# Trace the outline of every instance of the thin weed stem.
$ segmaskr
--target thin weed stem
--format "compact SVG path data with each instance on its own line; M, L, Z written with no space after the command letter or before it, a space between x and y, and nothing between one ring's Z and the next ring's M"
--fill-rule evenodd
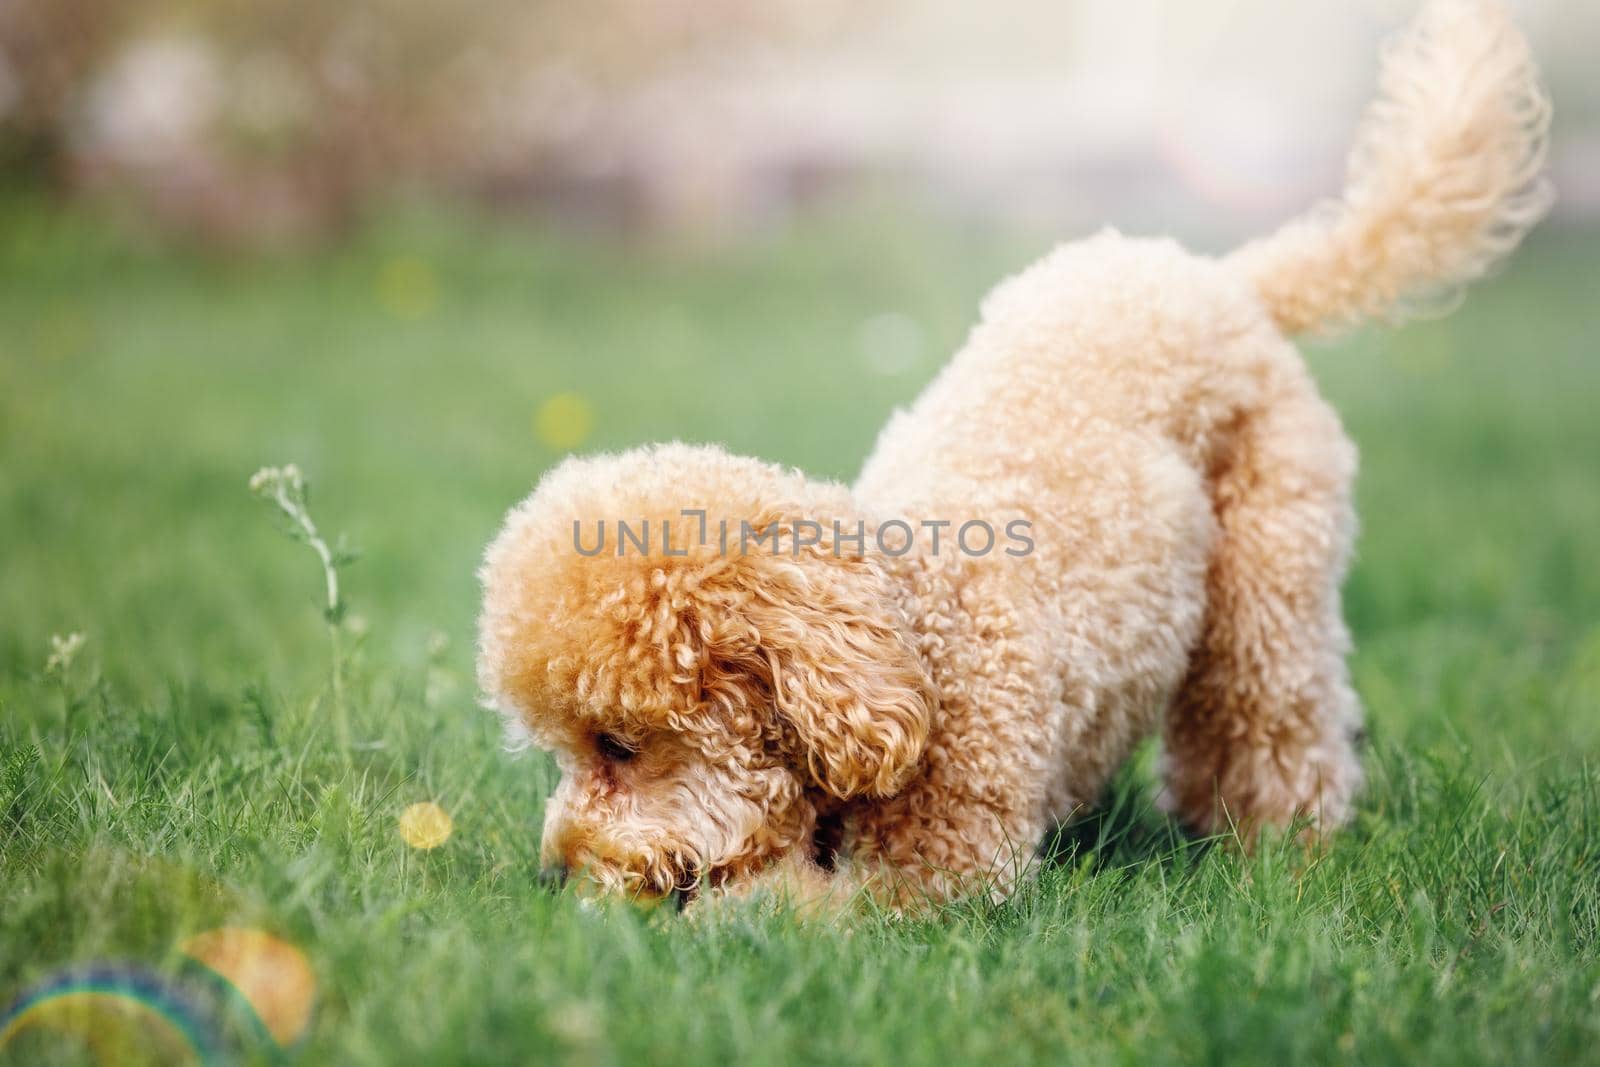
M348 551L330 546L320 534L309 512L308 489L305 479L296 465L291 464L280 468L263 468L251 478L249 485L252 492L275 507L288 520L286 531L291 538L309 546L317 556L323 573L326 599L323 614L328 629L331 659L330 679L336 729L341 750L348 753L352 747L344 680L344 653L341 628L346 606L342 598L338 578L338 569L355 558Z

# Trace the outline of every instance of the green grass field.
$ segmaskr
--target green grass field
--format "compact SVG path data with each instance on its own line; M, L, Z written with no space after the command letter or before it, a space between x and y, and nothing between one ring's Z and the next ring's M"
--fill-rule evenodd
M578 393L594 416L584 448L615 448L667 437L708 440L849 479L891 407L910 399L962 336L986 287L1050 245L1049 236L981 233L899 212L842 209L736 251L677 253L532 237L528 229L408 212L312 259L243 259L159 250L87 216L12 197L0 214L0 1001L69 964L120 959L172 971L184 937L225 923L267 929L303 948L319 979L319 1004L298 1060L313 1064L642 1063L1600 1063L1600 245L1593 234L1546 232L1451 318L1312 347L1313 366L1362 448L1362 537L1346 603L1358 644L1353 673L1370 715L1369 785L1356 824L1319 856L1271 847L1255 857L1182 839L1154 809L1148 757L1123 777L1104 814L1065 832L1058 861L1008 905L963 904L925 921L870 919L844 930L732 909L692 921L583 907L535 882L541 799L554 783L542 757L508 758L471 681L476 558L504 512L561 454L536 433L536 411L550 395ZM314 558L284 537L245 485L258 466L295 461L309 474L317 520L363 550L345 585L360 634L346 632L348 745L340 744ZM402 809L434 799L454 816L455 836L431 853L410 850L396 831ZM0 1054L0 1063L87 1062L73 1044L29 1032ZM87 636L68 668L46 670L52 634ZM895 357L871 367L861 348L888 334Z

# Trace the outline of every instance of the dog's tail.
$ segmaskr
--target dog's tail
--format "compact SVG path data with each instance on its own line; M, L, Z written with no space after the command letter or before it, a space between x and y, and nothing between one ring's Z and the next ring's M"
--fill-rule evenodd
M1510 251L1547 210L1553 195L1542 175L1551 110L1527 43L1498 0L1431 0L1414 23L1385 50L1378 97L1367 113L1349 158L1344 196L1239 249L1228 258L1249 274L1276 323L1287 333L1336 329L1371 316L1399 317L1455 295Z

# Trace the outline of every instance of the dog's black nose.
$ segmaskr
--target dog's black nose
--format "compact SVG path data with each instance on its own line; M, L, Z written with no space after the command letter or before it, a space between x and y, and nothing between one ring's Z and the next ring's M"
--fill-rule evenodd
M541 869L538 876L540 882L549 889L557 891L564 887L569 878L570 870L566 864L557 864L552 866L548 866Z

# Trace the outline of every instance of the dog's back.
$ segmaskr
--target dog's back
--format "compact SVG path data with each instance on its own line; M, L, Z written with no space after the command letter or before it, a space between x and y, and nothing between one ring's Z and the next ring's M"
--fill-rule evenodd
M1114 466L1119 443L1130 436L1165 442L1199 468L1220 426L1260 398L1264 361L1295 359L1242 274L1213 259L1192 255L1170 240L1128 238L1110 231L1063 246L997 287L984 302L981 319L960 351L908 411L897 414L882 433L855 489L867 504L909 501L925 509L978 488L982 494L1032 499L1083 485L1083 477Z
M1380 96L1359 133L1343 197L1220 260L1189 254L1172 241L1127 239L1111 231L1061 248L994 289L968 342L912 407L887 425L855 488L858 501L880 515L1029 520L1036 549L1025 557L932 562L923 555L895 564L925 591L923 608L942 630L932 641L934 672L957 680L956 712L929 743L953 751L979 751L1026 738L1025 750L994 753L1001 763L1038 769L1010 786L1050 819L1089 799L1157 713L1167 708L1167 779L1171 803L1190 824L1206 830L1243 820L1284 824L1305 813L1333 826L1346 819L1361 773L1352 746L1360 711L1343 666L1348 642L1338 602L1355 523L1349 500L1356 455L1288 338L1411 311L1447 299L1512 248L1550 203L1540 175L1550 114L1525 40L1493 0L1435 0L1386 54ZM992 679L973 669L1001 659Z

